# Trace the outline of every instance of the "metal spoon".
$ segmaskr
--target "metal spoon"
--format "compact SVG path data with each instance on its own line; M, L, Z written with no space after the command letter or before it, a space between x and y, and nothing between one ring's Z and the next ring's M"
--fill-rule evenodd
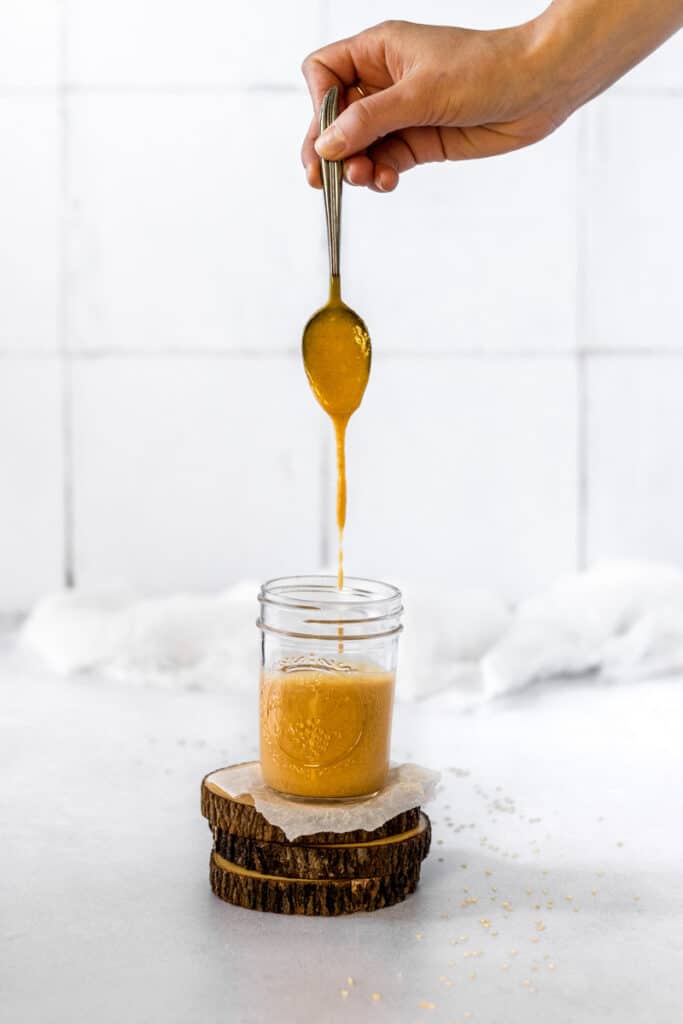
M368 382L371 362L371 345L368 331L363 319L341 300L339 259L342 170L341 162L321 159L321 167L327 227L330 274L330 293L328 303L312 316L304 329L302 345L304 366L312 389L319 403L332 418L336 428L341 424L346 425L350 416L359 406ZM332 124L338 114L338 91L336 85L325 94L320 113L320 128L321 132Z

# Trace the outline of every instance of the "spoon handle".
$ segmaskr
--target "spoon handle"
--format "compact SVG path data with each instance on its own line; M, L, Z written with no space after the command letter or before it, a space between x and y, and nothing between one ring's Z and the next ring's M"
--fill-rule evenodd
M342 170L342 161L330 161L321 158L321 171L326 215L330 272L333 278L339 278L340 232ZM320 132L325 131L338 116L338 88L334 85L326 93L320 109Z

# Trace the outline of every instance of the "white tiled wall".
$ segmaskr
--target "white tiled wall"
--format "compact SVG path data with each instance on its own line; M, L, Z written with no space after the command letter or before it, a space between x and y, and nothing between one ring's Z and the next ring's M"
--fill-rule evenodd
M64 462L62 416L62 377L60 363L53 355L44 357L2 358L0 376L0 610L15 610L26 606L42 591L60 586L64 575L64 540L63 495Z
M576 342L577 186L578 120L536 146L492 160L463 162L446 169L437 163L406 175L397 191L382 198L366 190L355 190L346 203L345 218L346 291L352 303L365 313L375 342L383 349L406 352L499 351L573 352Z
M672 92L654 96L625 93L605 96L589 110L593 145L588 155L589 189L586 196L589 239L586 255L586 297L589 313L588 344L598 347L641 350L679 348L683 345L682 259L683 255L683 89L680 95Z
M570 571L575 564L577 540L576 499L576 374L574 358L493 356L489 359L463 359L456 355L428 357L416 354L398 360L386 355L376 360L375 375L359 413L349 427L349 530L346 544L349 566L361 565L368 574L387 579L400 572L402 578L440 582L462 588L488 586L513 595L523 588L547 585L558 572Z
M67 107L70 144L68 264L72 286L68 293L68 345L75 350L158 351L173 350L294 351L315 295L306 296L305 286L314 282L324 256L319 195L303 187L299 157L301 126L309 116L309 103L303 93L78 94L69 97ZM272 119L267 147L261 135L264 124Z
M683 563L683 481L681 451L683 432L683 359L680 354L655 356L633 354L622 358L598 357L591 361L588 374L589 428L592 441L588 459L589 515L588 551L591 557L651 557Z
M315 569L333 554L331 432L308 392L297 352L302 324L326 293L321 196L306 188L297 155L310 110L298 64L318 44L389 17L486 27L525 20L543 6L542 0L430 0L418 6L407 0L304 0L295 7L269 0L240 5L208 0L2 0L0 18L0 610L20 608L66 579L93 586L117 582L152 591L218 587L235 579ZM369 320L376 358L367 400L350 427L347 569L362 574L488 585L511 596L529 592L588 558L631 555L683 561L683 492L677 458L683 420L683 292L681 288L683 143L683 33L546 142L496 161L425 168L407 175L394 196L345 191L344 294Z
M54 353L58 345L57 337L59 313L58 292L60 269L61 170L58 113L55 101L45 96L3 94L0 89L0 306L0 352L11 350L19 353L37 350Z
M48 89L53 90L58 86L60 75L60 45L61 39L60 0L2 0L0 11L0 90Z
M247 573L253 578L296 573L304 565L316 565L321 556L321 492L322 426L307 392L308 386L294 357L226 358L221 355L162 357L152 355L128 358L106 357L76 361L73 378L75 569L77 581L94 586L106 580L151 591L187 587L216 588Z
M304 55L324 41L322 34L323 5L316 0L297 0L295 6L275 0L257 0L239 4L232 0L66 0L67 80L80 86L140 87L163 91L171 88L232 86L238 89L301 87L299 67Z

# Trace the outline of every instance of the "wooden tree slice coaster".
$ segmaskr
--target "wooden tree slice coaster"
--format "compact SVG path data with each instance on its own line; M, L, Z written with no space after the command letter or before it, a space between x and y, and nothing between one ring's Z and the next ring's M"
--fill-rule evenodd
M428 816L420 814L417 826L404 832L367 840L306 843L281 841L270 842L234 834L220 828L214 830L214 850L221 857L237 866L266 875L300 879L368 879L393 875L409 877L427 855L431 839L431 828Z
M216 772L210 773L203 779L201 789L201 810L213 831L219 830L249 839L275 843L288 843L287 837L279 827L270 824L255 808L253 798L246 794L236 798L230 797L211 781ZM418 827L420 820L420 808L416 807L395 816L379 828L371 831L359 830L344 833L324 832L298 837L294 840L299 846L325 844L360 843L408 832Z
M224 859L214 851L211 856L210 879L213 892L221 899L244 908L286 914L333 916L361 911L373 911L400 902L416 890L419 879L420 865L418 861L410 873L371 878L324 880L286 878L249 871Z
M213 780L217 773L211 773L202 781L201 796L202 813L208 820L215 841L209 870L212 891L223 900L245 908L288 914L322 915L327 916L380 909L401 901L416 889L420 875L421 862L428 855L431 838L431 826L428 816L415 807L394 817L375 830L340 833L321 832L288 841L282 829L269 823L256 809L251 795L231 797Z

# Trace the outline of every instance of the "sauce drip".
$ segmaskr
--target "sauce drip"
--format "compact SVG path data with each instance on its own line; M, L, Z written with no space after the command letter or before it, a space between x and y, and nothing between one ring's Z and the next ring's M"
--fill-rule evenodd
M328 303L310 319L304 331L303 354L305 369L311 387L317 400L330 417L334 428L336 448L337 488L336 514L338 534L338 588L342 590L344 581L343 550L343 537L346 520L347 491L345 445L347 428L350 417L360 404L368 382L371 362L371 344L366 325L360 317L342 301L339 276L330 278L330 295Z

